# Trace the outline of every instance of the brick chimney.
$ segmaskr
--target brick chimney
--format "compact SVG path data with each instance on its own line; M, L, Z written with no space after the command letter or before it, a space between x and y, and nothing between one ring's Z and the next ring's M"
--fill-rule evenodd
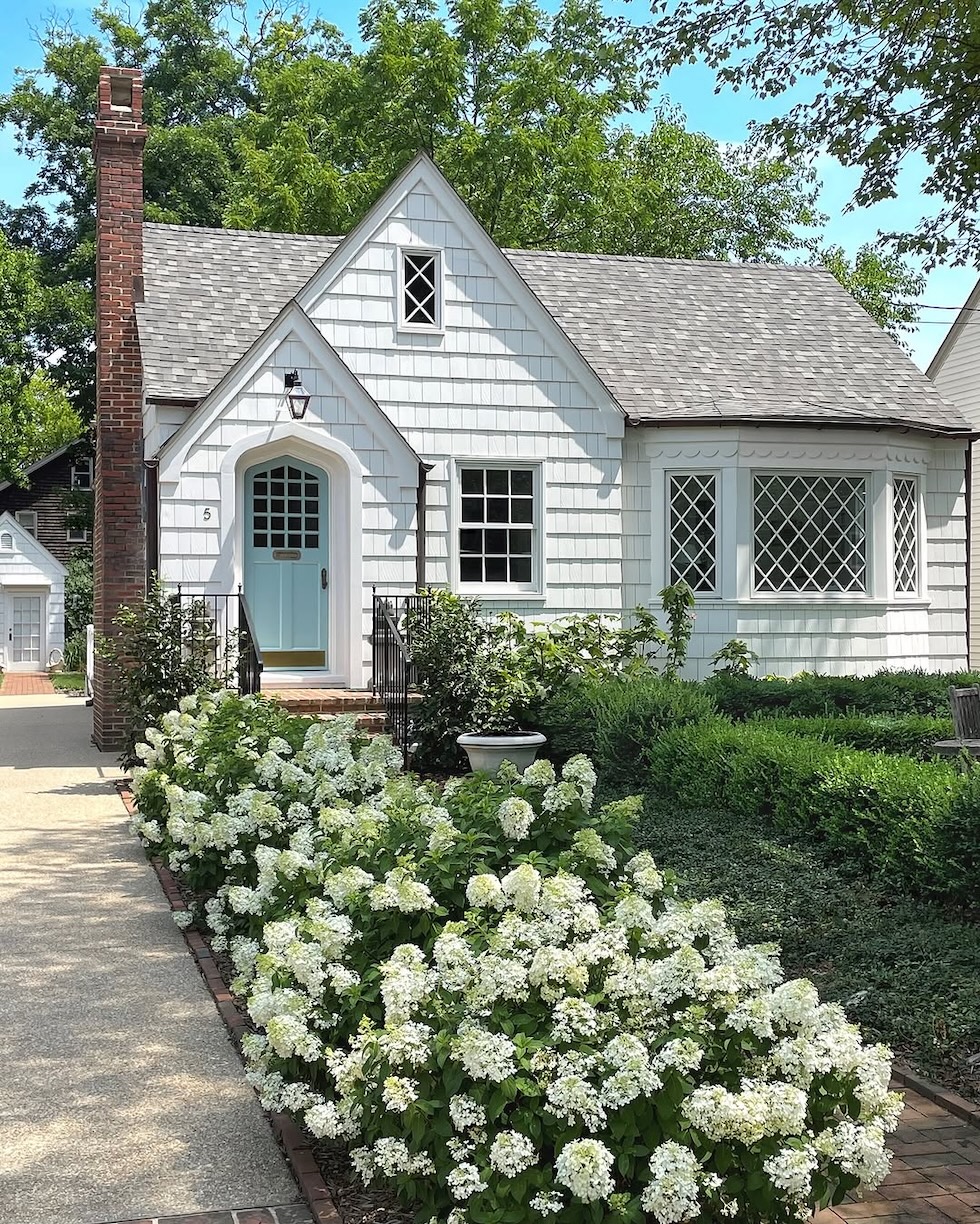
M142 437L142 374L134 305L142 298L143 149L147 134L142 122L142 75L140 70L104 67L100 71L94 142L96 177L96 439L94 545L94 622L97 635L113 635L112 621L121 605L141 597L145 591L145 545ZM93 741L103 751L121 745L125 726L103 663L95 659Z

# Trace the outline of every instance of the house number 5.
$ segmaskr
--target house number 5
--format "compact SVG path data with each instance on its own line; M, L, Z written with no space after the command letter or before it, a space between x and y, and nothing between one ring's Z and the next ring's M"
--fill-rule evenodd
M205 507L203 511L203 520L206 522L210 521L212 516L211 507Z

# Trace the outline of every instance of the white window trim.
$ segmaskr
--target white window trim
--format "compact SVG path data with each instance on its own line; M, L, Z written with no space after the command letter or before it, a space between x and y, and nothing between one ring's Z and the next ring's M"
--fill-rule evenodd
M889 471L888 488L888 531L889 587L892 598L903 605L922 601L926 596L925 514L924 509L923 483L920 473L900 470ZM894 488L896 480L907 480L912 482L915 492L916 572L916 585L914 591L902 592L898 590L895 581L894 533L895 517Z
M886 487L890 491L890 481L883 470L869 470L862 468L827 469L816 466L778 469L768 466L743 469L748 475L742 498L747 527L747 572L744 577L750 600L755 603L853 603L868 604L881 601L885 590L892 591L893 584L890 578L884 584L881 564L888 549L879 545L889 538L881 533L891 530L890 516L884 513ZM792 478L809 476L825 478L838 472L845 475L864 478L866 493L865 516L865 563L866 589L862 591L772 591L758 590L755 581L756 558L755 515L755 480L757 476L777 474Z
M39 524L38 512L35 510L24 509L15 511L14 514L15 521L27 532L36 540ZM32 516L34 525L30 526L22 520L21 515L27 515Z
M68 543L78 544L90 542L90 530L86 527L73 529L71 528L66 529L66 539Z
M94 485L94 460L90 457L73 460L70 466L70 489L87 492L92 490ZM76 472L80 469L86 470L88 478L88 483L83 485L78 484L76 480Z
M425 335L444 335L444 300L445 296L444 257L441 249L423 246L405 245L396 248L397 268L397 308L396 315L398 332ZM436 320L435 324L414 323L408 322L405 317L405 258L407 254L433 256L435 260L435 292Z
M451 465L450 570L451 589L456 594L484 599L523 601L544 599L546 592L545 566L546 510L546 491L545 466L542 460L475 456L454 458ZM535 517L532 526L532 580L530 584L490 584L460 583L460 568L459 532L462 526L461 483L461 471L466 468L532 470L533 477Z
M715 523L713 555L715 576L715 589L694 592L698 599L717 600L721 595L723 589L721 544L722 540L723 483L721 470L714 468L691 467L665 469L663 483L663 580L662 587L671 584L671 482L673 478L688 476L713 477L715 492Z

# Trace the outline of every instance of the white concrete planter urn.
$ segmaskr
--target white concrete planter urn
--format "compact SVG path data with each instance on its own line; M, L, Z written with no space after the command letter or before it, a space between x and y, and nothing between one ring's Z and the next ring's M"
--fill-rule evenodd
M457 742L467 754L472 772L483 771L495 776L504 760L508 760L517 768L522 771L533 763L538 751L546 742L546 737L538 732L520 732L512 734L484 735L468 733L457 736Z

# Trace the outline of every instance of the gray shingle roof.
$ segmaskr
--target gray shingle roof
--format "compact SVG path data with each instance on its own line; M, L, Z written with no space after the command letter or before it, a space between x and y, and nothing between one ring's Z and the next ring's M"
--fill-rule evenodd
M507 250L507 257L569 336L632 420L646 422L743 420L900 425L954 432L969 431L969 424L826 271L809 268ZM137 308L148 396L157 399L197 399L209 391L322 264L340 240L332 238L148 224L144 226L145 301Z

